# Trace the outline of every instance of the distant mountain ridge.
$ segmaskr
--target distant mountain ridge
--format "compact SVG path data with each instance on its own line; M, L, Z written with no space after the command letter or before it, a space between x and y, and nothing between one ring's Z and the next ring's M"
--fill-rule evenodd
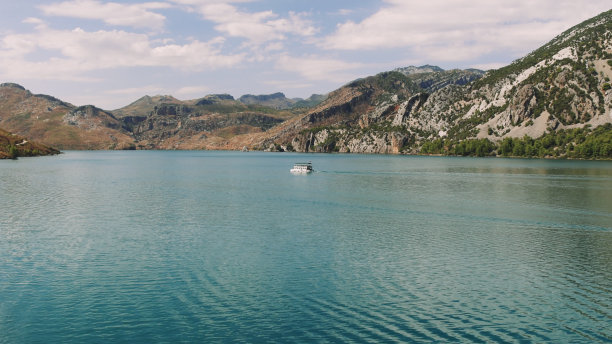
M502 155L561 157L612 157L612 144L607 136L611 123L612 92L610 82L612 75L612 11L608 11L569 29L535 51L505 67L485 72L475 69L447 70L431 65L405 67L355 80L326 95L314 95L305 100L289 99L282 92L266 95L244 95L237 99L227 94L214 94L195 99L183 101L170 96L145 96L120 109L107 111L91 106L77 107L50 96L32 94L20 85L7 83L0 86L0 126L18 134L64 149L239 149L245 146L254 149L308 152L404 153Z
M294 115L290 112L275 109L258 104L250 105L237 101L229 94L213 94L197 99L182 101L170 95L144 96L122 108L111 111L107 111L91 105L75 106L50 96L33 94L20 85L12 83L0 84L0 126L19 134L62 149L226 149L230 147L227 141L238 135L262 132Z
M10 83L0 84L0 127L11 132L59 149L111 149L129 146L133 141L130 134L123 129L123 124L110 113L90 105L78 107L50 96L33 94L20 85Z
M163 104L205 105L210 105L224 101L235 101L240 104L267 107L278 110L285 110L308 107L316 105L325 99L325 95L312 94L308 99L296 98L288 98L281 92L271 94L263 95L257 95L247 94L235 99L232 95L226 94L211 94L197 99L181 101L170 95L161 95L151 96L145 95L127 106L111 111L116 117L137 116L145 116L152 112L156 106Z
M427 92L433 92L449 85L466 85L474 81L479 79L485 75L485 71L474 69L461 70L459 69L447 70L434 66L426 65L419 67L410 66L408 67L398 68L394 70L403 74L415 82L422 89Z
M414 66L400 67L393 70L394 71L399 72L407 76L418 74L427 73L443 72L444 70L441 68L437 66L428 65L425 65L421 66Z
M326 95L313 94L308 99L296 98L287 98L282 92L266 95L254 95L248 94L242 96L237 100L245 104L252 105L259 105L281 110L301 108L315 106L325 99Z
M401 68L352 82L331 93L323 103L301 117L282 124L260 143L262 148L280 147L286 150L332 152L389 153L425 153L476 154L475 147L483 147L477 155L506 154L507 150L502 144L519 147L508 154L534 156L557 156L612 157L612 144L607 133L611 122L612 92L609 87L612 74L612 11L607 11L568 30L541 48L506 67L484 73L478 70L456 71L445 71L429 66ZM551 135L557 132L576 137L568 141ZM555 142L532 142L535 138L550 138ZM586 153L577 154L574 148L584 147ZM598 135L597 140L588 140L590 134ZM604 130L591 130L600 127Z
M154 107L164 103L180 104L182 102L170 95L162 95L150 96L146 95L126 106L115 110L111 111L116 117L135 116L141 116L145 115L150 112L153 111Z
M275 93L267 95L253 95L249 94L241 96L238 100L243 103L248 105L253 104L262 105L277 109L288 109L298 100L294 100L286 98L284 94L280 92Z

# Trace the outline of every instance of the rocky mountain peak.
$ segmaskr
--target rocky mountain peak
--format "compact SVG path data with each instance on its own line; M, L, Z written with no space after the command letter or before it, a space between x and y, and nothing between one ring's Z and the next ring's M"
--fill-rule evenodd
M466 70L443 70L436 66L406 67L356 80L329 94L328 98L299 121L283 124L284 130L274 131L282 134L272 138L274 142L299 151L383 153L413 152L465 154L475 154L475 146L480 147L477 154L489 154L498 142L523 139L536 140L552 132L568 130L582 130L580 135L605 133L611 126L612 88L609 83L612 76L612 11L608 11L569 30L541 48L506 67L486 72L474 69ZM572 148L585 144L584 137L578 136L575 142L570 142L564 147L551 148L549 140L536 150L515 149L512 154L534 156L573 156ZM599 136L595 140L604 140L602 145L585 148L581 156L612 156L612 145ZM508 154L508 149L504 145L497 153ZM520 141L522 145L533 144L529 141ZM270 142L264 141L263 147L268 147Z
M476 69L448 70L430 65L404 67L355 80L326 95L313 96L307 100L289 99L281 92L265 95L245 95L236 100L229 94L215 94L192 100L182 101L170 96L145 96L125 107L109 113L91 106L76 107L49 96L33 95L19 85L8 83L0 86L0 127L60 148L83 149L99 149L126 147L181 149L207 148L228 149L232 147L325 152L473 154L475 145L481 148L477 154L490 154L498 144L501 154L549 156L578 156L573 153L590 142L589 133L599 133L598 145L587 148L598 154L581 156L612 156L612 143L603 140L612 126L612 11L607 11L568 30L540 48L505 67L485 72ZM554 133L568 131L573 141L564 143L563 147L553 147L551 142L562 142ZM526 151L521 145L533 144L530 140L541 140L538 147ZM512 148L513 140L521 140L516 149Z
M240 102L247 105L260 105L270 107L276 109L286 109L291 108L293 104L299 100L290 99L286 97L284 93L280 92L276 92L276 93L264 95L257 95L247 94L242 96L237 100Z
M393 70L401 73L405 75L419 74L424 73L442 72L445 70L437 66L429 65L424 65L422 66L414 66L400 67Z
M2 83L1 85L0 83L0 87L13 88L20 89L25 91L26 89L22 86L16 83Z

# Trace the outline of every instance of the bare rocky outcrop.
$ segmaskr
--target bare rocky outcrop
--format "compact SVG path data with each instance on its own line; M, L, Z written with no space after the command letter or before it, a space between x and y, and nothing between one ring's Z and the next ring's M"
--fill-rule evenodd
M0 125L14 132L60 148L83 149L103 149L125 147L166 149L243 149L284 150L306 152L406 153L418 152L423 144L439 139L456 142L468 139L485 139L499 141L511 137L538 137L550 131L591 126L595 128L612 122L612 91L610 86L612 74L612 11L607 11L568 30L535 51L505 67L484 73L477 70L444 70L435 66L407 67L352 81L325 96L312 97L298 110L285 111L280 109L301 102L295 99L288 100L282 93L267 95L246 95L236 101L231 95L215 94L183 102L171 96L146 96L123 108L108 112L91 106L77 107L50 96L32 94L19 85L8 83L0 85Z
M602 61L612 61L612 11L608 11L565 32L548 44L508 66L485 74L481 70L445 71L433 66L398 68L395 73L384 73L350 83L331 93L326 101L296 121L280 124L281 129L270 131L261 141L265 147L272 144L301 151L380 153L409 153L419 149L419 144L439 138L458 141L473 138L486 138L492 141L499 141L506 137L520 137L527 135L536 138L551 130L596 126L612 122L608 71Z

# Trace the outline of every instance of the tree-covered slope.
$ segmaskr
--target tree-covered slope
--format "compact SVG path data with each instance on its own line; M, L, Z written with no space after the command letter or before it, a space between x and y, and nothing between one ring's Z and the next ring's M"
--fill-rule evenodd
M478 70L445 71L432 66L406 67L353 82L330 94L327 100L297 120L286 123L261 142L261 147L303 151L327 151L377 153L430 153L432 142L449 142L437 153L464 154L452 148L463 142L480 142L487 145L488 154L508 155L497 151L501 142L506 139L540 138L551 133L580 131L572 145L580 146L581 135L600 135L611 122L612 93L610 85L612 74L612 11L607 11L568 30L537 50L505 67L482 74ZM573 156L567 152L567 148L548 146L532 156Z
M10 133L4 130L0 129L0 159L15 159L19 157L24 157L39 156L60 154L59 150L47 146L36 142L31 141L21 136Z

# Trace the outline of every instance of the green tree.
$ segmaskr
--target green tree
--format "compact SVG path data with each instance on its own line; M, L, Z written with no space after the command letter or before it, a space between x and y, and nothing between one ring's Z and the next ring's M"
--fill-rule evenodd
M499 147L499 153L504 156L509 156L513 151L513 149L514 143L512 138L507 137L503 139Z
M19 155L19 151L16 146L12 145L11 145L8 150L8 154L9 158L14 159L16 159Z
M516 139L518 140L515 140L512 150L512 155L515 156L524 156L525 154L525 144L522 140Z

